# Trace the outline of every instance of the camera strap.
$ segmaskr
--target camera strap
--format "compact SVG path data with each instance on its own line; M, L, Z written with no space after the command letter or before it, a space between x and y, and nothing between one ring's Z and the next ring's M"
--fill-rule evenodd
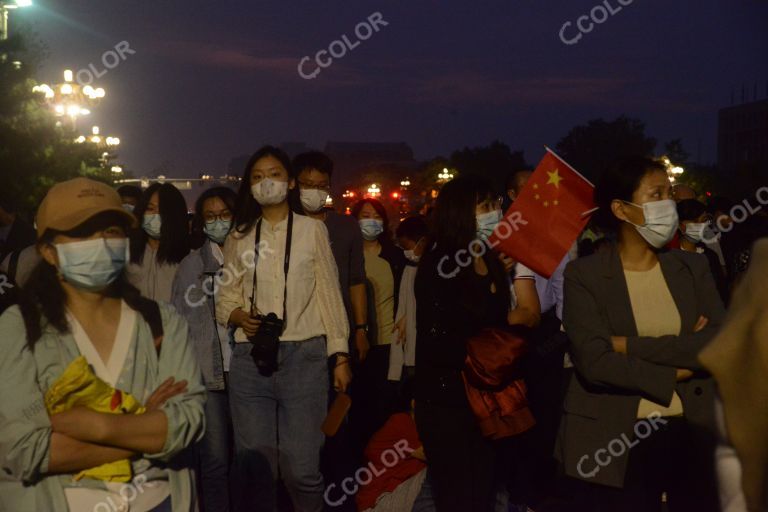
M287 229L284 260L284 283L283 306L283 312L282 317L284 328L287 320L287 285L291 249L293 219L293 212L289 209L287 224ZM261 236L262 217L257 221L255 237L255 253L251 301L251 311L253 311L256 299L257 283L257 265L259 257L259 253Z

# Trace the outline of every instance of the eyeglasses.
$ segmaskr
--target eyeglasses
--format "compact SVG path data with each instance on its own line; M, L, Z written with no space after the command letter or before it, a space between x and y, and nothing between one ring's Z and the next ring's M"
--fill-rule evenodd
M203 218L206 223L211 223L217 220L227 221L231 221L233 217L232 211L226 210L218 214L204 214Z
M299 187L302 189L312 189L326 191L330 190L330 184L320 184L310 183L298 181Z

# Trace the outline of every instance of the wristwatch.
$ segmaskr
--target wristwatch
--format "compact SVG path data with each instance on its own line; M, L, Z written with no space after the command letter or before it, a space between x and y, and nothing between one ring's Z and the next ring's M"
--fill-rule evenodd
M356 324L354 327L355 331L356 331L360 329L364 330L367 334L368 330L368 324L366 323L362 324Z

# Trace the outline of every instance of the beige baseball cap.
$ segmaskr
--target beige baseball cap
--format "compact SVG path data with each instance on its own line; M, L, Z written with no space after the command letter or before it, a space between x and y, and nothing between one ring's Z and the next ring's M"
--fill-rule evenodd
M99 213L110 211L123 215L132 227L137 224L135 216L124 209L118 192L106 184L83 177L73 179L56 184L49 190L39 207L36 218L36 226L38 239L48 228L60 231L69 231Z

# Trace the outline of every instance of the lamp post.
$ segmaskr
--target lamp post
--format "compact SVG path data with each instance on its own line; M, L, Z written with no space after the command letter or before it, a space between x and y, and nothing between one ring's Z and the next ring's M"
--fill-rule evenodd
M32 5L32 0L15 0L14 2L10 3L0 0L0 20L2 32L0 34L0 40L4 40L8 39L9 11L17 8L28 7Z
M95 107L106 94L103 88L95 88L89 85L82 87L73 81L73 73L70 69L63 72L64 82L52 85L40 84L33 87L33 91L44 95L45 101L52 107L55 114L60 117L68 116L74 130L78 116L90 115L90 108Z
M375 182L368 187L367 192L368 192L368 196L374 198L379 197L381 194L381 189Z
M660 158L662 163L665 166L668 177L671 183L675 183L677 177L685 172L684 168L680 166L674 165L666 155Z
M102 135L99 126L93 126L91 130L91 135L87 136L81 135L73 141L77 143L88 143L93 144L102 151L99 161L101 168L108 169L109 161L116 157L112 153L120 143L120 139L117 137ZM123 171L121 166L114 165L110 169L113 175L121 174Z
M449 172L448 168L443 168L443 169L438 175L438 182L439 182L443 183L451 180L455 177L454 176L451 172Z

